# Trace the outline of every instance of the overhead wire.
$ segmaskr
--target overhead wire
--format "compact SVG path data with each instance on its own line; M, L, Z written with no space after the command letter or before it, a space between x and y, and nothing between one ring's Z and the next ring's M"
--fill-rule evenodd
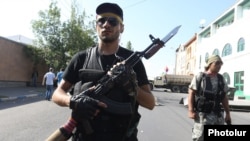
M139 1L124 7L124 9L126 9L132 7L133 7L146 1L147 0L142 0L140 1Z

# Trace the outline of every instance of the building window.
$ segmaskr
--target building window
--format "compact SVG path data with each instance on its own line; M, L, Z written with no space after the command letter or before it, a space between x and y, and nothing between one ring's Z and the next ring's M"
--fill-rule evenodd
M238 52L244 51L245 46L245 42L244 38L240 38L238 42L237 51Z
M214 49L213 53L211 54L215 55L219 55L219 50L218 49Z
M227 43L224 47L222 53L222 58L223 56L227 56L231 54L232 54L232 49L231 44Z
M209 53L206 53L205 58L205 62L207 62L209 55Z
M228 84L229 86L230 82L230 77L228 73L226 72L222 74L224 75L223 76L226 82L226 84Z

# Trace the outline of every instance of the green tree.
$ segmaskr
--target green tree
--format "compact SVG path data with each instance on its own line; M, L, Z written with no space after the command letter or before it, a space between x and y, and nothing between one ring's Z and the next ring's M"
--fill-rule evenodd
M126 48L131 50L134 51L133 47L132 49L132 44L129 40L126 45Z
M94 22L86 22L92 17L87 17L84 10L80 16L76 11L77 7L73 2L72 8L71 17L68 21L64 23L63 27L63 33L66 40L64 40L65 47L69 56L71 56L78 52L82 50L84 50L89 47L95 45L97 38L95 34L94 26Z
M41 48L41 54L37 54L42 56L48 66L56 69L57 70L62 67L66 66L73 54L79 51L87 48L94 45L96 38L93 27L93 22L88 22L88 25L84 24L87 17L83 11L83 14L79 14L75 11L77 7L74 1L71 7L72 10L70 19L63 22L61 22L61 17L60 10L57 6L57 1L52 1L50 5L48 10L43 11L39 11L39 20L32 20L32 26L33 32L36 38L36 47Z
M43 62L44 60L42 56L43 56L43 52L42 54L43 50L40 48L39 48L32 46L27 46L23 48L23 50L28 57L33 61L33 64L35 69L38 64Z

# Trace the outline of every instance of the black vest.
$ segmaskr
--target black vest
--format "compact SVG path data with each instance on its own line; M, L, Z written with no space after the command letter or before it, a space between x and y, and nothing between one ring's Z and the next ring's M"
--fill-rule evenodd
M134 109L134 114L130 115L121 115L113 114L109 112L102 110L101 111L93 120L89 120L90 124L94 131L92 134L86 134L83 127L81 123L77 125L77 129L75 134L73 135L72 140L79 141L136 141L137 139L136 137L137 133L136 124L139 122L140 116L136 109ZM91 82L86 82L83 75L81 73L82 70L87 69L100 70L104 70L104 67L102 66L101 57L98 51L98 47L92 47L87 50L87 53L84 65L83 64L83 69L79 70L79 76L82 77L80 82L76 83L74 90L74 94L77 94L87 88L91 86L92 86ZM132 101L130 96L119 88L115 88L111 91L105 95L107 96L107 97L115 101L122 102L131 102L134 108L134 104ZM116 61L121 61L119 57ZM129 139L129 138L133 138L134 139Z
M211 78L204 73L202 73L199 79L197 84L198 86L197 93L195 96L195 110L201 112L209 113L211 112L220 113L222 109L221 108L221 104L220 104L225 95L224 88L223 76L219 74L217 75L218 81L217 91L214 91L213 88L211 81ZM203 87L200 86L203 84Z

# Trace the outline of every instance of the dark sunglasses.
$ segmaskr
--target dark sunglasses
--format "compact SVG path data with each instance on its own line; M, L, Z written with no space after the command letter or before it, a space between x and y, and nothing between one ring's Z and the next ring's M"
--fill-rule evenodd
M221 65L224 64L220 61L217 61L216 60L215 65Z
M118 25L119 23L118 19L114 17L103 17L101 18L100 18L96 21L97 25L102 26L103 26L103 23L104 25L106 21L112 26L114 27Z

